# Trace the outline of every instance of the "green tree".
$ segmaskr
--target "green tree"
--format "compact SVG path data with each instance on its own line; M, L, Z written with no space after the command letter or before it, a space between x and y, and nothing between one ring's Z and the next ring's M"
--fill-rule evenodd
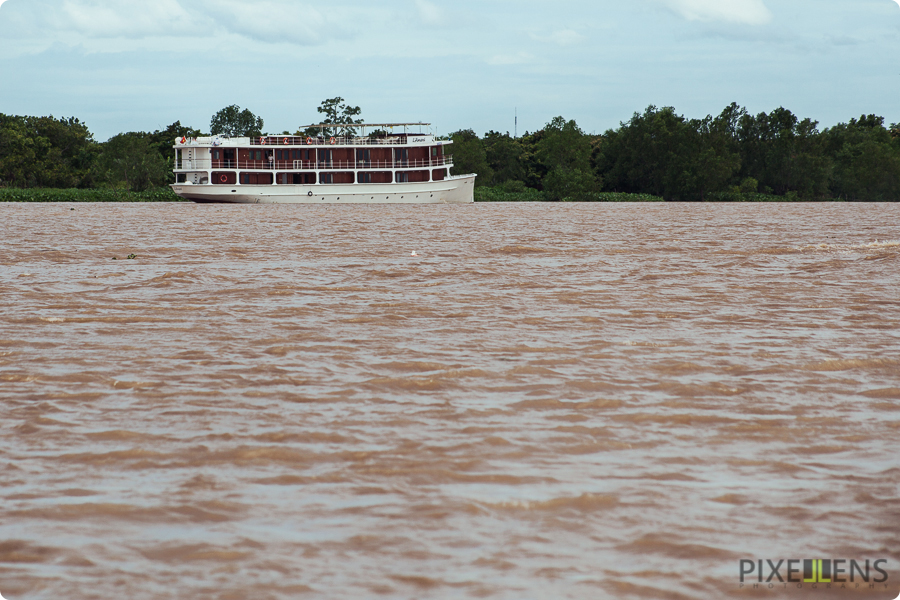
M641 114L635 113L629 122L621 124L620 129L607 131L594 151L594 162L598 171L603 175L608 190L621 192L654 194L669 200L705 200L710 193L725 191L740 167L740 157L736 150L731 129L735 126L729 108L720 117L688 120L677 114L672 107L657 108L651 105Z
M574 120L567 121L559 115L544 127L544 135L537 147L537 157L548 171L542 182L545 195L551 200L586 200L599 189L597 178L591 168L591 139L579 128Z
M885 127L883 118L875 115L864 115L857 119L851 119L849 123L842 123L823 131L826 148L834 163L833 179L831 185L831 192L833 196L850 200L869 201L900 201L900 145L894 143L890 130Z
M485 148L487 162L493 172L493 176L490 185L499 185L509 181L515 181L524 182L526 175L525 165L523 161L525 150L518 140L512 138L507 131L504 135L494 131L488 131L482 140Z
M634 193L646 193L673 199L676 193L677 176L683 169L681 163L685 154L686 121L670 107L659 109L650 105L642 114L636 112L628 123L621 123L619 129L606 132L594 158L597 170L603 176L606 189L617 192Z
M36 142L29 134L28 128L23 117L0 114L0 186L21 187L27 187L34 185L37 175L37 154L44 150L40 141Z
M478 175L475 185L479 186L490 185L493 179L493 172L487 162L485 149L482 140L470 129L456 131L450 135L453 142L452 148L454 165L451 169L451 175L457 175L474 173Z
M254 137L262 135L262 129L265 121L255 115L248 109L242 109L236 105L230 105L220 110L211 118L210 131L212 135L223 135L229 137Z
M532 133L526 131L524 135L516 140L523 150L521 158L521 162L524 170L524 182L527 187L542 191L543 189L543 180L548 171L546 166L540 159L538 155L538 149L545 136L545 130L542 129Z
M339 124L343 125L356 124L362 124L363 120L359 117L361 110L359 106L353 107L348 105L342 97L336 97L322 101L316 111L324 116L320 120L320 124ZM345 126L343 127L327 127L323 128L309 127L297 131L295 135L317 136L321 134L327 137L334 136L345 136L356 135L356 128Z
M739 150L735 146L732 131L733 123L732 110L737 105L733 104L715 118L708 116L703 119L689 121L689 129L690 147L694 160L688 163L689 172L686 176L687 181L682 193L683 199L706 200L709 194L725 191L735 179L740 169L741 162ZM743 185L749 191L751 178L745 178Z
M168 180L171 172L170 165L160 154L151 134L140 132L131 132L116 135L103 144L103 150L97 162L97 169L101 178L110 185L126 187L133 191L143 191L150 188L164 185Z
M764 112L754 116L745 113L739 117L736 134L742 160L741 177L753 177L764 189L779 195L794 192L805 198L817 198L826 196L831 175L832 162L825 152L825 146L817 128L817 122L810 119L800 119L789 110L781 107L768 114Z
M87 127L76 118L66 118L18 116L0 114L0 185L19 187L83 187L91 185L91 167L98 150L97 145Z

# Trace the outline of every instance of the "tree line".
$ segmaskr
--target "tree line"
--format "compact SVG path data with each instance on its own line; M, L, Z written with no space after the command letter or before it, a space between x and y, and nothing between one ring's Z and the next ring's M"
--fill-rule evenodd
M480 138L470 129L452 133L455 174L477 172L476 185L498 187L513 192L529 188L540 191L546 200L593 200L602 192L646 194L679 201L754 199L764 196L811 200L838 199L861 201L900 201L900 124L886 126L883 117L867 114L819 131L817 121L802 119L783 107L754 115L733 102L717 116L689 120L670 107L652 107L600 135L588 135L572 120L556 117L540 130L515 139L507 133L490 131Z
M172 174L173 144L176 137L198 135L200 131L182 125L177 121L165 129L152 132L131 132L119 134L102 143L96 142L85 124L76 118L35 117L0 114L0 187L25 188L87 188L120 187L137 191L142 191L174 181Z
M520 137L489 130L482 138L470 129L453 132L454 174L477 173L476 186L502 191L512 198L519 196L551 201L598 200L605 193L640 194L684 201L755 199L762 196L812 200L835 199L870 201L900 201L900 125L886 126L883 117L867 114L819 131L818 122L797 116L783 108L754 115L733 103L716 116L688 120L673 109L652 107L600 135L588 135L572 120L556 117L539 130ZM16 116L0 114L0 187L25 188L120 188L142 191L172 182L173 142L178 137L198 137L202 132L177 121L161 131L121 133L102 143L95 141L87 126L76 118ZM212 135L245 136L263 135L264 120L250 111L234 105L219 110L210 121ZM338 97L324 100L318 108L322 123L361 123L360 110ZM318 131L299 128L293 135L315 135ZM337 127L325 135L342 133Z
M105 142L95 141L87 126L77 118L62 118L7 115L0 113L0 188L78 188L82 189L115 188L141 192L173 183L174 140L183 137L195 137L203 135L200 130L175 122L164 129L151 132L127 132L116 135ZM211 118L209 134L236 137L263 135L264 120L248 110L232 104L220 110ZM347 105L343 98L337 97L324 100L317 109L323 123L359 123L360 108ZM319 134L319 130L297 130L296 135ZM326 130L326 135L336 135L336 128Z

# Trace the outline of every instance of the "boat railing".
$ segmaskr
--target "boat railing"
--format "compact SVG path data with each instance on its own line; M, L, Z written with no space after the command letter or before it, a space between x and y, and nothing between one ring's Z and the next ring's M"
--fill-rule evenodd
M306 136L267 136L250 138L250 144L254 146L278 146L282 145L293 146L343 146L350 145L354 146L381 145L408 145L410 140L417 137L424 137L428 134L409 134L405 136L390 136L383 138L374 138L350 136L318 137Z
M345 170L378 169L409 169L448 166L452 165L452 155L431 158L407 160L348 160L344 161L334 160L330 161L314 160L262 160L242 161L219 159L183 159L176 164L176 170L228 169L247 170Z

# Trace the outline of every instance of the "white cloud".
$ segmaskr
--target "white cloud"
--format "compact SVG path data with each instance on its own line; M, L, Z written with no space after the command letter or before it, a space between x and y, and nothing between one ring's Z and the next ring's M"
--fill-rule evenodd
M199 44L215 45L226 39L231 43L239 37L269 44L317 45L336 39L345 39L349 36L347 23L352 22L347 9L329 9L325 15L312 5L292 0L155 0L148 2L141 0L44 0L40 3L28 2L12 2L2 10L12 9L0 22L0 38L27 37L34 45L31 51L42 50L54 43L82 47L89 51L108 52L127 51L153 43L160 49L173 49L173 38L177 38L176 46L181 49Z
M496 66L503 66L525 64L530 64L535 62L535 57L528 53L524 52L520 52L516 54L494 55L487 60L488 64Z
M253 2L242 0L205 0L198 3L207 8L204 14L213 15L218 25L230 32L239 34L255 40L274 43L287 42L303 45L316 44L328 37L339 37L342 29L341 25L336 22L329 23L320 11L307 5L290 0L260 0ZM180 0L187 5L197 0Z
M444 19L441 9L431 2L427 0L415 0L416 8L420 19L424 24L431 25L438 25L442 23Z
M92 38L129 38L153 36L169 33L181 33L189 20L189 15L176 0L156 0L151 3L142 4L138 9L131 0L110 0L106 2L68 0L64 0L60 12L48 11L47 19L56 29L73 31Z
M548 35L543 36L534 34L531 34L532 39L539 41L554 43L561 46L567 46L575 44L584 39L584 36L571 29L564 29L554 31Z
M662 0L669 8L688 20L703 21L720 21L753 25L759 25L767 23L773 18L771 13L762 0Z

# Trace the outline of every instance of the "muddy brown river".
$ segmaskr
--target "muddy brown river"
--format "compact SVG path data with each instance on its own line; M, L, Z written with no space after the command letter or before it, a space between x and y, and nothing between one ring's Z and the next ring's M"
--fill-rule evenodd
M176 204L0 204L0 591L6 599L83 599L494 598L499 599L896 598L900 581L900 204L480 204L464 206L243 206ZM758 562L819 559L872 566L867 581L787 583L787 565L756 589Z

